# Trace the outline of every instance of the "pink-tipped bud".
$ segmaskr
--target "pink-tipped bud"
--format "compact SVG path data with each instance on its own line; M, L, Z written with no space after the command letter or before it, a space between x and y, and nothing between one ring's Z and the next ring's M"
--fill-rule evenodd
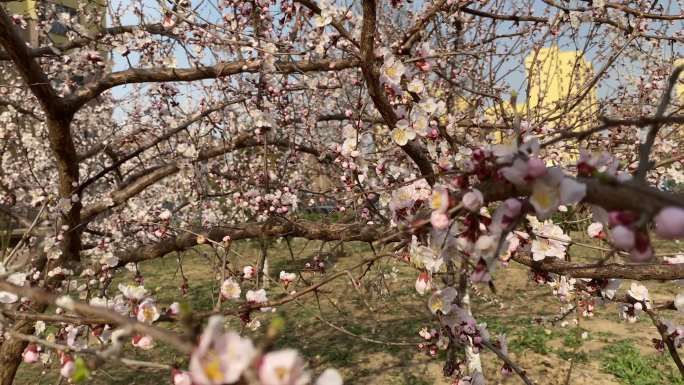
M37 345L33 344L29 344L26 348L22 354L23 361L28 364L36 363L39 359L39 350Z
M664 239L675 239L684 237L684 209L677 207L666 207L660 211L660 213L653 219L656 227L655 230L656 235Z
M613 244L618 248L624 250L630 250L634 247L635 243L635 236L634 231L625 226L619 225L612 228Z

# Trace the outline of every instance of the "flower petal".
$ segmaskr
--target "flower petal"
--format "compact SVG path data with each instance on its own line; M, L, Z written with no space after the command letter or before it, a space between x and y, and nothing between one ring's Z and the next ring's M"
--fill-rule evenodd
M575 180L571 178L564 178L560 186L560 200L562 205L579 203L586 195L586 185Z

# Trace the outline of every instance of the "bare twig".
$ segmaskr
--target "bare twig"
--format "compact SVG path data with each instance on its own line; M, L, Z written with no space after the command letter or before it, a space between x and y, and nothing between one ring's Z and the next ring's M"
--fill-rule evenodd
M495 346L489 341L484 340L480 343L493 352L513 370L521 379L526 385L536 385L527 375L526 371L519 366L507 355Z
M145 334L167 343L182 352L187 354L191 352L193 345L181 336L173 332L161 328L146 324L120 314L109 309L90 305L73 300L66 300L68 305L66 310L74 312L81 315L97 317L107 319L110 324L130 327L133 332ZM0 290L10 292L20 296L29 298L34 301L42 304L55 305L63 304L60 296L41 289L28 287L17 286L5 281L0 281Z
M59 344L42 339L35 336L9 331L8 333L11 337L59 351L94 355L103 359L115 359L127 366L136 367L142 367L171 370L172 366L155 362L143 361L118 357L113 357L97 350L84 348L77 348L66 345Z
M650 154L661 124L655 121L650 127L645 140L639 147L639 164L634 178L639 181L645 180L648 170L653 166L649 160ZM663 94L655 115L656 120L662 118L671 100L673 90L681 73L684 69L684 64L676 67L670 76L665 90Z
M660 334L663 341L667 347L669 353L676 365L679 371L684 379L684 364L681 359L679 355L672 339L667 333L667 327L662 321L662 320L656 312L655 310L650 309L646 309L647 314L648 314Z

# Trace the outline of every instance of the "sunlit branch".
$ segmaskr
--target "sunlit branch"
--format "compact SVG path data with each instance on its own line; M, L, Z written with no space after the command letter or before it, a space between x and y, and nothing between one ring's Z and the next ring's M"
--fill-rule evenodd
M120 314L112 310L106 308L89 305L72 299L66 300L58 295L46 291L38 288L17 286L5 281L0 281L0 290L16 294L20 296L28 298L35 302L42 304L49 305L65 306L67 311L71 311L83 316L92 316L100 318L108 319L110 324L125 327L129 327L133 332L145 334L158 339L171 345L176 349L185 353L190 353L192 348L192 344L173 332L157 327L146 324Z

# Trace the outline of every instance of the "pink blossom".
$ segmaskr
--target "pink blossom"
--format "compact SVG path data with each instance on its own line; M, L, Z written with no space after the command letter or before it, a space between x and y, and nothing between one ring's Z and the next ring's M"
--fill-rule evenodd
M477 212L484 203L484 199L483 195L480 191L476 189L472 189L472 190L463 195L462 201L463 205L468 211Z
M401 187L393 191L389 205L390 210L394 212L404 209L410 208L415 202L417 193L414 185L410 185Z
M168 28L166 29L172 28L175 24L175 22L173 18L173 14L170 12L166 12L168 13L165 13L162 24L164 28Z
M677 207L666 207L660 211L658 215L654 218L655 226L655 232L660 238L667 239L675 239L684 237L684 209Z
M533 184L533 190L530 199L530 204L534 207L538 217L541 219L545 219L551 216L557 209L560 202L560 195L557 187L542 180L543 179L538 179Z
M255 268L251 266L245 266L243 269L243 278L246 279L251 279L254 277L255 273Z
M536 157L530 157L527 162L527 170L526 174L528 177L535 178L542 176L546 174L547 168L544 162L540 158Z
M73 374L75 370L75 365L71 356L70 356L66 354L62 355L62 356L60 360L61 362L60 375L65 378L70 379Z
M428 306L430 310L435 315L438 311L444 314L448 314L451 310L451 306L452 302L456 299L457 295L457 291L452 287L448 287L437 291L432 294L428 301Z
M474 242L471 241L469 237L463 236L459 236L456 240L457 247L462 251L466 253L469 253L473 251L474 247Z
M505 215L512 218L517 216L520 212L522 207L522 203L518 199L514 198L510 198L506 200L505 200L503 204L506 210Z
M435 187L430 198L430 207L434 210L442 213L446 212L449 206L449 195L448 191L445 187L441 186L439 187Z
M435 211L433 211L431 215L430 221L432 226L437 229L441 230L447 228L449 224L449 219L447 215L441 212Z
M260 365L258 375L262 385L302 385L308 383L310 378L304 367L304 361L296 350L290 349L268 352L264 357Z
M680 254L672 257L663 257L664 262L667 264L684 264L684 254Z
M525 154L529 157L537 156L540 150L541 146L539 139L535 137L532 137L527 139L518 149L518 152Z
M249 290L246 294L246 299L248 302L255 303L264 303L268 302L266 292L264 289L260 289L255 291L253 290Z
M618 279L608 279L601 291L602 296L609 299L613 299L622 282L622 280Z
M520 159L516 159L511 166L501 168L501 173L505 179L512 183L516 185L524 185L528 182L527 178L528 168L527 162Z
M546 166L543 160L536 156L539 149L539 143L537 139L533 139L520 146L517 150L525 154L529 157L526 161L518 158L514 160L512 165L501 169L502 176L510 182L517 185L524 185L535 179L545 176L549 170ZM495 149L495 155L499 155L500 159L506 161L510 156L514 154L515 149L509 149L511 155L507 155L507 150Z
M638 216L632 212L628 211L612 211L608 213L608 221L611 226L620 225L631 226L638 218Z
M475 245L476 254L483 257L488 257L492 256L496 249L498 245L498 240L491 235L483 234L476 240Z
M138 305L138 310L136 316L138 321L142 322L151 323L159 319L160 314L157 308L154 300L150 298L147 298Z
M180 303L176 302L173 302L169 307L167 311L168 314L172 316L177 316L180 312Z
M619 225L614 227L611 231L613 239L613 244L618 248L624 250L630 250L634 247L635 241L635 235L633 231L625 226Z
M132 339L132 345L143 350L150 350L154 347L154 343L153 338L147 335L135 335Z
M241 292L241 288L239 284L232 278L228 278L221 284L221 294L224 298L229 299L236 299L240 298Z
M560 198L561 204L566 205L578 203L586 196L586 185L582 183L578 182L574 179L570 178L564 178L560 185Z
M630 252L631 257L633 261L638 262L645 262L651 259L653 255L653 249L650 243L650 240L647 232L639 231L635 233L635 243L634 248Z
M242 337L234 332L224 333L222 316L214 316L209 319L208 324L200 338L199 345L192 354L190 360L190 374L193 381L199 385L211 385L232 384L237 382L255 357L256 351L251 340Z
M487 263L481 258L478 262L475 267L471 273L470 278L473 283L483 283L491 281L491 276L488 269Z
M682 293L680 293L676 295L674 301L674 305L678 312L683 313L684 313L684 294Z
M319 376L314 385L343 385L343 380L340 374L336 369L332 368L328 368Z
M419 331L419 335L424 339L426 340L430 340L433 336L431 332L425 327Z
M533 185L532 194L530 198L530 202L534 207L538 217L541 219L547 218L557 210L559 205L575 204L582 200L586 194L586 185L582 184L571 178L565 177L562 170L557 167L548 168L546 174L542 177L535 179Z
M421 272L418 277L415 283L415 288L417 292L421 295L424 295L431 287L431 279L429 275L425 272Z
M173 368L172 371L172 381L173 385L193 385L192 382L191 376L190 376L189 372L180 370Z
M511 257L518 249L521 243L519 236L514 233L509 233L506 237L506 244L507 242L506 250L501 253L499 257L502 262L508 262Z
M296 279L296 274L294 273L289 273L285 271L281 271L279 277L280 280L285 286L286 287Z
M118 288L125 297L136 301L140 301L148 295L148 291L141 284L140 286L134 285L128 285L118 284Z
M17 14L13 14L11 17L12 22L17 26L18 26L22 29L24 29L26 28L28 24L22 15Z
M587 233L590 237L595 238L601 238L601 237L603 233L603 224L599 222L595 222L591 224L590 224L588 228L587 229Z
M29 344L27 346L22 354L23 361L28 364L36 363L39 359L40 354L39 353L39 347L35 344Z
M563 231L561 227L555 224L550 220L546 220L541 225L537 231L539 236L532 241L531 249L530 249L534 261L540 261L550 257L563 258L566 252L567 246L571 239Z
M627 293L630 297L636 301L642 302L646 302L650 301L649 296L649 292L647 288L639 283L633 282L630 287Z
M492 224L490 230L494 232L500 231L507 228L521 212L522 204L518 199L514 198L509 198L500 205L496 210L493 215L492 220Z
M605 152L597 153L591 153L584 149L581 149L578 165L578 174L581 176L591 177L597 171L605 173L609 175L615 176L617 171L618 162L609 154Z

